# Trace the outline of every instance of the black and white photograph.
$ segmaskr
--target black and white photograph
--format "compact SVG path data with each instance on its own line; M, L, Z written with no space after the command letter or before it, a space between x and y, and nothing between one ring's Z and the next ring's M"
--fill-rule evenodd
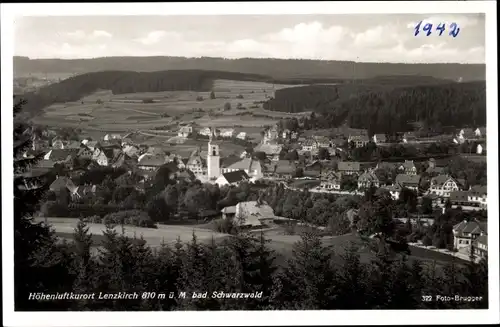
M328 324L499 323L498 252L498 127L496 3L492 1L334 2L277 2L50 4L2 4L2 205L4 326L221 325ZM105 321L92 315L105 312Z

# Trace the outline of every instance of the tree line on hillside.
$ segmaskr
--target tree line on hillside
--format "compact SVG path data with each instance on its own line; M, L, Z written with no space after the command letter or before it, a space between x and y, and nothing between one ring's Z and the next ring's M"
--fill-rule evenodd
M115 94L146 92L177 91L211 91L214 79L224 79L244 81L266 81L269 77L253 74L248 74L207 70L208 71L196 70L171 70L169 71L144 72L124 71L105 71L82 74L63 80L60 82L45 86L34 92L28 93L23 96L27 101L24 110L31 112L37 113L45 107L57 103L63 103L72 101L76 101L99 90L110 90Z
M58 59L46 59L40 60L23 57L14 57L14 69L15 75L38 72L49 73L85 73L97 71L114 70L155 71L172 69L201 70L213 70L257 74L271 76L275 79L304 79L308 78L335 79L358 79L371 78L379 76L402 76L417 75L433 77L440 79L448 79L456 81L461 77L463 81L480 80L485 80L486 69L484 64L412 64L390 63L358 63L350 61L309 60L303 59L248 58L234 59L204 57L200 58L168 57L116 57L68 60Z
M339 85L335 86L317 85L283 89L275 91L275 98L268 100L264 105L265 109L278 111L291 112L313 111L321 116L318 128L330 128L340 126L347 122L349 127L367 129L371 133L391 133L408 131L413 129L408 123L422 121L430 128L438 130L444 126L467 127L482 126L486 124L486 86L484 82L472 82L450 84L404 87L397 87L393 85Z

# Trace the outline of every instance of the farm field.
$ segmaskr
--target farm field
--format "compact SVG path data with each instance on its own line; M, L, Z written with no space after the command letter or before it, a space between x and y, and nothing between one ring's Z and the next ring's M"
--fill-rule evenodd
M226 80L215 80L213 89L216 99L210 99L210 92L181 91L151 92L113 95L111 91L104 90L98 91L77 101L51 105L43 110L42 114L34 118L34 123L51 126L72 127L105 133L112 132L125 132L137 130L149 130L169 126L174 126L182 122L195 123L203 127L234 127L244 129L260 128L273 123L283 117L297 117L305 113L296 114L273 112L262 109L262 103L272 96L275 90L298 85L276 85L260 82L246 82ZM225 102L231 103L231 110L224 111ZM242 115L243 111L249 114ZM237 109L238 106L245 109Z

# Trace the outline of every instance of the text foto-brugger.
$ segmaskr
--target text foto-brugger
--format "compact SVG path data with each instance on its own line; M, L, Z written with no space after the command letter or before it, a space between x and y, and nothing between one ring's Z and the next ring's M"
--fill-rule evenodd
M422 301L427 302L437 301L438 302L452 302L450 301L459 302L478 302L483 300L483 296L464 296L456 295L452 296L436 295L423 295L422 297Z

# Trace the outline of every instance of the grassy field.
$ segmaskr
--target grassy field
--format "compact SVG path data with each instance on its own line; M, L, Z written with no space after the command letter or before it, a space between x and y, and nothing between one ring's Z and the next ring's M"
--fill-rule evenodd
M132 226L125 226L124 232L126 236L133 238L140 238L141 236L146 240L148 245L154 248L162 245L160 244L174 244L179 237L182 242L189 242L192 238L193 232L201 242L209 242L213 239L219 241L231 236L227 234L215 232L209 229L211 224L204 225L189 226L177 225L159 225L159 229L143 228ZM283 227L268 229L263 231L266 238L270 240L269 247L277 252L277 260L281 263L285 262L292 254L294 244L302 238L298 233L292 235L288 235ZM357 236L353 234L348 234L340 236L326 236L322 238L324 244L332 247L335 253L341 254L352 244L358 247L361 261L367 263L375 258L374 254L362 240ZM410 247L411 255L407 258L411 261L418 260L426 264L430 264L435 261L440 266L453 261L459 264L464 262L464 261L445 254L420 248ZM60 239L72 240L72 234L77 224L78 219L72 218L48 218L48 223L52 225ZM92 233L96 248L101 245L105 228L104 224L88 224L90 233ZM118 226L114 229L121 234L121 226ZM343 260L338 256L339 261ZM39 218L38 221L44 221Z
M270 112L262 109L262 102L273 96L275 90L294 86L290 85L276 85L260 82L246 82L226 80L216 80L213 88L216 98L210 100L210 92L180 91L152 92L113 95L111 91L101 90L83 98L78 101L61 104L56 104L44 109L43 113L34 119L35 123L44 124L51 126L77 127L87 130L106 132L124 132L134 130L152 129L181 122L195 122L202 126L225 127L241 127L243 132L245 128L261 128L265 125L269 125L283 117L301 116L297 114ZM222 110L226 102L231 104L232 109L227 111ZM252 113L252 115L240 115L245 111ZM239 103L244 109L237 109ZM144 100L153 101L145 104ZM199 97L204 98L199 102Z

